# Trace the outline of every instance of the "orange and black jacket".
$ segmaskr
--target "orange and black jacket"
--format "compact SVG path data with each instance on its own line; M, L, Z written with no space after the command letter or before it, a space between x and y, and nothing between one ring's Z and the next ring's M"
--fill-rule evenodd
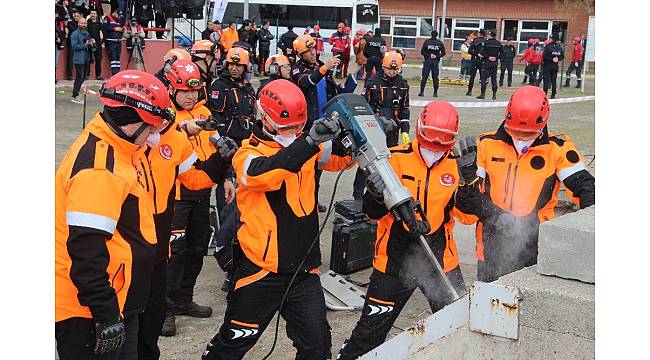
M344 156L328 142L318 146L312 146L306 140L306 133L299 137L289 146L284 148L266 136L261 129L261 124L258 120L253 127L253 135L244 142L233 158L232 163L237 175L238 188L236 201L241 217L242 224L237 233L237 237L245 257L261 268L263 274L274 273L290 273L296 270L301 261L307 254L307 250L318 233L318 222L315 175L316 167L329 171L340 171L351 162L350 156ZM304 268L308 271L317 267L321 264L320 248L316 245L309 254Z
M464 214L455 208L455 195L459 179L456 159L450 157L448 153L429 169L420 154L420 146L416 140L411 143L391 148L391 156L389 161L397 176L416 200L420 202L432 230L425 236L435 255L442 254L444 272L448 272L459 266L458 251L453 237L454 217L467 225L476 222L476 216ZM421 252L417 239L410 235L401 221L397 222L383 202L378 202L367 190L363 198L363 210L370 219L378 220L377 233L373 265L376 270L389 275L398 276L409 253L416 251Z
M380 72L370 80L366 82L363 92L363 96L377 115L394 120L399 124L399 131L408 133L410 129L409 118L410 118L409 97L409 86L407 81L400 75L391 78Z
M115 318L120 313L125 317L141 312L148 296L150 279L155 257L156 239L151 199L152 183L146 175L150 170L143 153L145 149L119 138L98 113L71 146L56 172L55 183L55 321L62 321L73 317L92 318L96 321L103 321Z
M241 141L251 136L251 128L255 118L255 92L251 84L243 79L239 80L234 80L228 75L213 82L208 93L209 97L209 107L215 117L225 128L221 133L233 139L241 146Z
M171 226L174 210L174 202L176 195L176 180L185 188L189 190L209 189L222 180L226 175L231 163L222 159L216 152L204 161L199 159L187 135L177 123L172 123L161 131L159 144L155 147L147 149L145 153L150 165L151 173L145 175L150 176L153 187L152 191L154 211L154 217L158 242L159 255L166 260L168 253L168 245L171 232Z
M205 161L217 151L210 142L209 138L217 133L216 131L201 131L198 135L191 136L185 133L194 150L199 160ZM191 110L176 109L176 123L182 130L182 126L186 122L193 119L208 119L211 115L210 111L205 105L205 100L199 100ZM202 199L209 198L210 194L211 188L203 188L199 190L188 188L180 179L177 182L176 200L184 200L197 201Z
M527 236L537 237L539 224L553 218L560 182L578 199L581 209L595 204L595 179L587 170L582 157L568 135L548 133L547 126L525 154L518 155L511 137L506 133L503 123L496 132L479 134L477 144L477 175L484 179L480 204L475 203L462 211L476 215L481 219L477 225L477 258L483 261L483 228L485 224L493 225L498 217L505 212L512 214L531 229ZM499 238L499 231L505 231L509 229L495 229L489 232ZM459 201L459 205L467 205L472 202Z

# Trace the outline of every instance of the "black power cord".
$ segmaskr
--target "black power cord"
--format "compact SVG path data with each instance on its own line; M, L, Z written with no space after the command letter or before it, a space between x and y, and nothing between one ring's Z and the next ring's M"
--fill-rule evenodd
M277 315L273 345L269 352L262 360L266 360L273 352L277 342L279 327L279 322L282 310L290 289L295 279L300 272L305 263L310 252L318 241L330 215L339 180L344 171L348 170L355 160L353 159L339 172L335 181L334 186L325 219L322 224L316 237L315 237L307 251L305 256L291 278L284 293L279 306Z

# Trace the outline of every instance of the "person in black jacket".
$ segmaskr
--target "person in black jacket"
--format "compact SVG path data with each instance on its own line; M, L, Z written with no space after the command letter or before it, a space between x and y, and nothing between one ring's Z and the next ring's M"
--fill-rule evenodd
M250 46L250 34L251 24L250 20L247 19L242 22L242 26L237 30L239 38L239 41L247 42Z
M206 29L201 32L202 41L203 40L210 40L210 36L214 30L214 24L212 21L208 21L207 24Z
M480 70L482 64L481 59L482 54L481 53L485 40L485 35L486 33L484 29L480 29L477 38L473 40L470 46L468 51L471 56L470 69L469 68L470 76L468 86L467 96L471 96L475 78L476 72Z
M543 59L543 70L542 74L544 82L543 89L546 94L548 93L549 83L551 87L551 94L550 98L554 100L556 93L556 84L558 69L559 68L558 63L564 59L564 53L561 46L557 42L557 36L552 34L549 38L549 43L545 47L542 55Z
M260 70L264 68L266 62L269 57L270 53L270 42L274 37L269 30L270 22L267 20L263 20L261 28L257 31L257 36L259 44L258 63L258 67Z
M367 41L365 48L364 46L363 54L367 59L366 68L365 66L366 74L366 78L370 77L372 73L372 69L374 68L377 74L381 71L382 57L385 52L386 48L386 41L381 37L381 28L375 28L374 35L370 37Z
M435 30L431 30L431 37L424 42L421 49L421 55L423 56L424 60L422 71L422 76L420 86L420 92L417 96L424 96L424 90L430 72L433 82L433 89L434 87L433 97L437 97L437 93L439 85L439 67L440 59L446 55L444 43L438 39L438 32Z
M293 41L299 36L293 32L293 28L292 24L287 26L288 31L282 34L279 40L279 46L285 56L287 56L292 63L297 60L294 53L293 46Z
M101 67L102 57L103 47L102 49L103 32L102 25L98 17L98 13L96 9L91 8L90 13L90 18L88 21L88 31L93 39L95 40L95 44L92 49L90 60L90 64L94 62L95 66L95 80L105 80L101 75ZM86 76L89 77L90 71L90 66L88 66L86 70Z
M72 80L73 62L73 53L71 41L71 35L74 31L78 29L78 24L77 26L78 21L81 17L80 11L74 10L72 13L72 19L68 20L66 25L67 31L66 45L68 49L67 55L66 72L66 80Z
M507 82L507 86L511 88L512 81L513 61L516 54L516 50L509 37L506 42L501 51L500 69L500 73L499 86L503 86L504 75L507 70L508 73Z
M483 45L480 53L481 63L480 75L481 81L481 94L476 98L480 99L484 99L487 85L488 77L490 78L492 87L492 100L496 100L497 84L497 65L501 55L502 46L500 42L494 38L496 34L492 31L488 31L488 36Z

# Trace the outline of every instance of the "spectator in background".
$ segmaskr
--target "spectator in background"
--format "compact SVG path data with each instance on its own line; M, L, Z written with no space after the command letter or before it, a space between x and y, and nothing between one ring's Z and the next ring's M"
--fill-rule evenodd
M127 0L110 0L111 9L116 9L119 14L121 19L125 16L126 12L126 10ZM124 25L124 22L121 22L120 25Z
M145 28L149 27L149 22L154 20L153 7L153 0L136 0L134 8L134 13L137 19L137 22L141 27ZM145 33L145 39L147 34Z
M155 27L158 28L165 28L167 19L166 18L164 10L163 2L162 0L158 0L154 3L154 7ZM156 39L163 39L165 31L156 31Z
M316 57L317 61L320 61L320 56L324 49L324 41L322 36L319 32L320 28L319 24L315 24L313 28L313 32L310 34L316 43Z
M83 100L78 98L81 86L84 80L89 60L89 53L95 45L94 39L90 35L87 30L87 22L85 18L80 18L78 22L78 28L71 34L71 38L73 57L73 61L75 68L75 79L71 101L78 104L83 104Z
M211 40L210 37L210 36L214 31L214 23L211 21L207 21L207 25L206 29L202 31L201 36L202 36L202 40Z
M88 14L88 7L89 9L88 2L90 0L73 0L72 3L72 7L73 11L75 10L79 11L82 16L82 17L86 17Z
M208 40L212 41L214 43L218 43L222 48L221 43L221 36L222 34L221 23L218 19L213 22L213 31L211 32Z
M334 71L334 77L340 79L345 58L345 52L347 48L349 52L350 40L349 36L345 32L345 23L339 22L337 28L337 32L331 35L329 39L329 44L333 46L331 50L334 57L338 57L341 61L343 63L336 67Z
M348 68L350 60L351 55L350 52L352 46L351 41L351 34L350 36L351 29L348 25L344 29L344 31L348 40L347 40L345 49L343 54L342 63L342 75L345 79L346 78L348 74Z
M459 79L464 80L469 78L469 72L471 61L471 54L468 53L471 40L468 36L461 45L460 52L461 50L461 66Z
M502 49L500 61L500 73L499 86L503 86L504 76L506 70L508 74L507 79L507 87L511 87L512 81L513 61L516 55L516 50L511 39L507 37L505 44Z
M251 62L253 66L254 72L256 76L260 75L259 68L263 71L263 67L258 67L257 55L258 31L259 29L254 21L251 21L249 32L249 43L252 49L251 54Z
M59 51L60 50L64 49L66 36L65 27L65 22L60 20L60 13L57 8L55 12L55 78L56 76L56 71L58 67ZM55 85L57 82L55 79ZM61 5L56 5L59 6Z
M102 4L102 0L89 0L89 11L93 10L93 9L97 11L97 15L98 15L100 19L104 15L103 10Z
M385 53L386 43L382 36L380 28L375 28L375 33L368 38L363 53L367 59L366 68L365 66L366 74L366 79L369 79L369 77L375 76L374 73L378 73L382 71L381 67L383 54Z
M72 19L72 9L70 4L68 0L61 0L63 1L59 1L56 5L56 11L58 12L60 20L66 22Z
M144 49L146 45L145 42L146 35L142 26L137 23L137 18L134 16L132 16L129 23L124 26L123 38L127 39L127 50L132 51L134 47L138 40L142 49Z
M110 14L105 17L102 21L103 29L105 33L105 43L109 56L112 76L120 71L121 64L120 60L121 50L121 43L123 28L120 21L119 8L113 8Z
M81 14L75 9L72 13L72 19L67 22L67 37L66 46L68 49L67 57L66 78L68 80L72 80L73 63L72 54L73 53L71 41L71 34L78 29L78 25L77 24L79 19L81 18Z
M247 19L245 19L237 32L238 33L239 41L247 42L250 46L250 37L251 21Z
M270 42L274 37L269 30L270 22L267 20L263 20L261 28L257 31L257 37L259 42L258 67L260 69L265 69L266 62L269 57L270 53ZM264 71L267 76L266 71Z
M293 42L298 36L293 30L293 25L287 25L287 32L282 34L279 40L279 46L285 56L293 63L297 60L294 53L293 46Z
M359 67L356 73L355 79L359 80L364 78L364 71L365 65L367 61L366 57L363 55L363 50L365 46L368 36L362 29L361 29L356 32L356 35L353 41L353 48L355 55L355 62Z
M232 47L235 42L240 40L239 35L236 29L236 24L234 21L230 21L228 27L226 30L222 32L222 37L221 35L223 49L226 53Z
M581 43L582 38L578 36L573 39L573 53L571 61L566 73L566 81L563 87L569 87L570 83L571 73L575 70L577 78L577 83L576 88L581 88L582 79L581 75L583 66L584 48Z
M89 33L91 37L95 42L94 51L90 55L90 60L89 64L94 62L95 68L95 80L105 80L101 75L101 71L103 37L102 26L100 20L98 16L98 12L95 8L91 8L90 13L90 18L87 22L87 28ZM89 77L90 73L90 64L86 70L86 76Z

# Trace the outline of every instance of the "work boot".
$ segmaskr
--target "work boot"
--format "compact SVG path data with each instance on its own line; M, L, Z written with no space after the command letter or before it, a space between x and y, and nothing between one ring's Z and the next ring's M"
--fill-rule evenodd
M223 283L221 287L221 290L225 292L228 292L230 288L230 284L231 284L230 280L226 278Z
M566 80L564 86L565 87L570 87L570 78L566 78Z
M498 86L501 87L503 86L503 82L501 80L501 83L500 81Z
M528 79L528 76L524 76L523 80L521 84L526 84Z
M479 99L485 99L485 93L481 93L478 97L475 98Z
M419 97L423 97L424 95L423 91L422 93L421 91L418 95Z
M433 93L433 97L438 97L437 92L438 91L434 91Z
M161 332L161 335L167 337L175 336L176 334L175 315L173 314L169 314L171 315L166 315Z
M470 91L466 91L468 92L464 95L468 96L472 96L472 92Z
M550 97L550 99L555 99L555 95L557 95L553 92Z
M191 317L200 318L209 318L212 314L212 308L207 306L201 306L192 301L187 303L176 303L176 315L186 315Z
M577 86L576 84L575 88L581 88L581 80L577 80Z
M496 93L493 93L492 96L492 100L496 100Z

